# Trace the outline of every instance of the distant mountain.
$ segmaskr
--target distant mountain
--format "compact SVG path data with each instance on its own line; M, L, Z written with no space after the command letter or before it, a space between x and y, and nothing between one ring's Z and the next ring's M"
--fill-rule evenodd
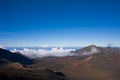
M24 65L33 64L33 60L30 59L20 54L9 52L11 51L7 50L0 48L0 56L1 62L6 60L7 61L16 62L20 63ZM3 59L5 60L2 60Z
M95 45L92 45L85 47L81 49L74 51L72 52L74 53L78 53L76 54L81 56L84 55L92 55L96 53L99 53L100 52L99 47L98 47Z
M80 56L87 55L99 54L103 54L106 53L104 54L111 53L119 53L120 51L120 49L118 48L112 48L108 47L110 48L106 47L99 47L95 45L92 45L85 47L81 49L74 51L71 52L75 53Z

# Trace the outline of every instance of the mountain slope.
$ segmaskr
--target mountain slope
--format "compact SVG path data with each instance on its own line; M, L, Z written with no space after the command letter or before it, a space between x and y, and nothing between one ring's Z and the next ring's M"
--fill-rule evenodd
M61 72L55 72L50 69L46 68L48 69L44 68L46 69L40 69L32 68L28 67L28 63L30 67L31 64L33 64L33 60L30 59L22 55L17 53L13 53L7 50L3 49L0 48L0 80L66 80L65 77L65 75ZM25 65L27 66L24 66Z
M110 53L108 54L113 53L119 53L120 51L120 49L118 48L111 48L103 47L99 47L95 45L92 45L85 47L81 49L74 51L71 52L78 54L76 55L80 56L87 55L100 54L105 54Z
M18 62L24 65L33 64L33 60L30 59L20 54L13 53L7 50L3 49L0 48L0 58L6 59L6 60L14 62Z

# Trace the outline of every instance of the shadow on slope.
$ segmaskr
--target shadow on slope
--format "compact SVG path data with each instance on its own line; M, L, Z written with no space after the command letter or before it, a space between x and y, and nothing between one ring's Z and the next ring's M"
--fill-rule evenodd
M5 59L9 60L7 61L18 62L22 64L25 65L33 64L34 63L33 60L30 59L20 54L10 52L10 51L3 49L0 48L0 58Z

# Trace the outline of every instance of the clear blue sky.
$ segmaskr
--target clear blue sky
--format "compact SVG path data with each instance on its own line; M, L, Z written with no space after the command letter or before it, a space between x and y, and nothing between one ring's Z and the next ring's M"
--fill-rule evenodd
M115 47L116 46L120 46L120 0L0 0L0 44L7 46L40 46L44 45L55 46L84 46L92 44L100 45L101 46L105 46L109 43L113 43Z

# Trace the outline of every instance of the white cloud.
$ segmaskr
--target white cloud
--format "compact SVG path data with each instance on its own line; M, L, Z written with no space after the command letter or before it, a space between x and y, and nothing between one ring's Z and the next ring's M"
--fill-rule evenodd
M23 50L19 50L15 49L11 50L11 52L19 52L24 55L31 58L38 58L51 56L55 57L59 57L70 56L75 55L69 51L74 51L74 49L70 49L58 48L51 48L50 50L44 49L34 49L24 48Z

